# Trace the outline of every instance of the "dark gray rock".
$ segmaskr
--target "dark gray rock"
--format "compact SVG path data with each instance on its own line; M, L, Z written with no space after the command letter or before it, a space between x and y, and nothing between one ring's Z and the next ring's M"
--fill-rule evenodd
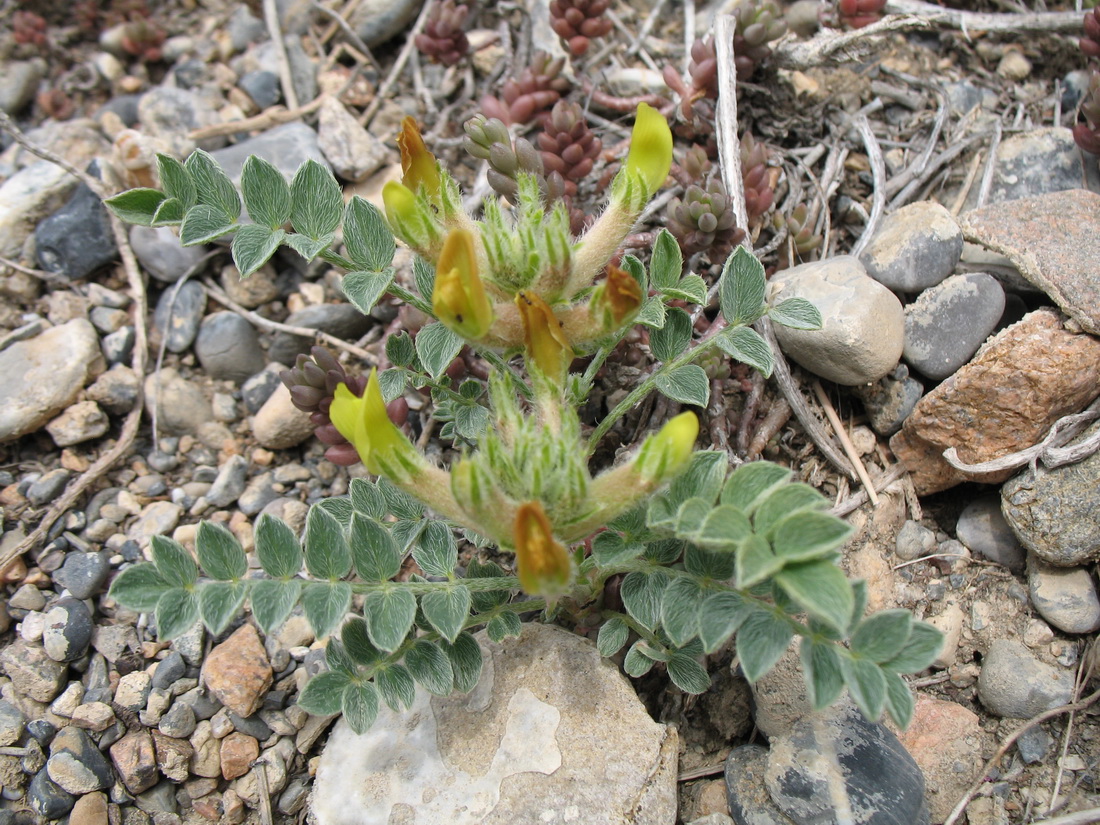
M55 820L60 819L69 813L75 804L75 798L60 787L49 776L46 769L42 769L33 777L27 792L27 800L34 811L47 820Z
M206 303L206 293L202 285L194 281L187 281L178 291L173 288L166 289L158 301L154 315L154 326L161 336L166 336L168 351L178 353L186 351L195 340L200 328Z
M227 24L226 30L233 48L234 52L243 52L249 44L256 42L264 38L267 32L264 22L251 14L248 8L242 5L235 8Z
M724 771L727 793L727 802L730 814L737 825L791 825L792 821L777 807L768 794L765 783L768 755L768 749L758 745L746 745L734 749L727 758Z
M50 757L47 763L47 771L51 779L67 792L75 794L84 794L110 787L113 782L113 773L106 759L87 733L83 730L74 726L68 726L59 731L50 744Z
M153 688L162 689L168 689L174 683L185 676L187 665L179 651L172 650L159 662L153 675L151 684Z
M1034 475L1027 469L1001 486L1002 511L1008 523L1022 544L1039 558L1056 566L1079 566L1100 558L1100 461L1100 451L1080 461L1049 470L1040 465ZM1071 444L1100 434L1100 423L1095 423Z
M963 250L963 236L958 224L945 207L932 201L922 201L905 206L885 218L868 245L858 257L870 276L890 289L900 293L916 293L941 282L951 274L959 261Z
M116 364L109 370L100 376L87 391L88 400L95 402L109 414L118 417L124 416L133 409L140 387L140 382L136 374L130 367L123 364Z
M205 255L206 248L202 246L183 247L177 234L169 227L154 228L135 225L130 230L130 242L141 265L154 279L166 283L174 283L194 268Z
M260 135L212 153L213 157L222 167L228 176L238 184L245 160L254 154L272 163L289 179L307 159L313 159L328 168L328 164L318 145L316 132L304 123L296 122L283 125L264 132Z
M251 414L257 413L280 385L279 373L287 367L279 363L269 364L264 370L262 370L251 377L241 386L241 395L246 407Z
M44 746L49 744L57 732L57 728L52 723L45 719L30 720L27 724L27 731L39 744Z
M161 719L158 726L160 732L166 736L181 739L186 739L194 733L197 725L197 719L193 708L187 703L176 701L168 711Z
M984 706L992 713L1004 717L1027 719L1071 701L1074 682L1073 672L1047 664L1039 659L1022 643L1012 639L997 639L992 643L983 660L978 682L978 695Z
M348 21L368 47L373 48L387 41L406 29L416 16L422 4L417 0L402 0L396 3L379 0L370 0L357 6Z
M41 268L73 280L84 279L115 260L117 252L107 212L99 198L82 183L63 207L40 223L35 232L36 254Z
M74 598L82 600L90 598L97 594L105 581L110 569L108 552L86 552L74 551L67 554L62 567L53 574L54 582L69 591Z
M915 407L924 393L924 387L920 382L911 377L906 364L899 364L892 372L872 384L860 385L852 388L853 393L863 402L871 427L880 435L888 437L900 430L905 420Z
M195 352L208 375L217 380L231 380L240 383L262 369L266 361L255 328L244 318L232 312L223 311L211 314L203 320L195 344Z
M89 314L89 320L101 334L109 334L120 329L128 323L130 314L120 309L101 306L97 306L92 308Z
M50 658L58 662L70 662L80 658L87 652L95 625L91 613L83 601L76 599L65 599L53 605L45 614L45 627L42 639L43 647Z
M110 112L118 116L125 126L132 127L138 122L138 107L140 96L136 95L114 95L96 111L95 117L98 121L105 113Z
M915 302L906 307L904 359L918 371L933 380L946 379L970 359L996 327L1003 313L1005 302L1004 290L993 275L976 272L948 277L940 283L925 290Z
M789 735L774 740L768 753L765 784L772 801L792 822L802 825L835 821L837 816L830 787L833 769L823 754L835 753L854 822L860 825L916 825L929 822L929 813L924 800L924 779L920 769L906 749L884 725L867 721L857 709L837 705L817 718L807 718L796 722ZM820 733L828 737L828 743L817 740Z
M928 528L910 519L903 524L897 535L895 545L895 551L898 557L906 561L914 560L935 553L937 545L935 533Z
M1037 725L1024 731L1017 739L1016 746L1020 756L1026 764L1036 764L1044 761L1054 741L1053 737L1041 726Z
M56 499L64 489L71 475L68 470L61 468L56 468L45 473L30 486L25 495L29 502L35 506L41 506Z
M126 326L119 330L104 337L101 343L103 354L109 364L130 363L136 334L134 327Z
M242 717L230 710L229 709L228 715L236 730L251 736L261 742L263 742L271 736L272 732L271 728L256 714L249 717Z
M280 493L274 489L274 481L272 472L265 472L252 479L238 499L237 504L239 509L247 515L252 516L256 515L269 503L279 497Z
M372 321L350 304L321 304L307 307L291 314L286 321L288 325L320 330L346 340L353 340L365 334L371 327ZM298 355L308 353L313 343L313 339L284 333L277 333L268 354L269 360L282 364L293 365Z
M956 534L959 540L973 552L984 558L998 563L1015 573L1023 572L1026 560L1026 552L1005 520L1001 510L1000 497L994 494L979 497L966 506L960 515L956 527Z
M247 94L259 108L263 109L274 105L281 100L282 96L279 78L274 72L263 70L255 70L242 75L238 82L238 86Z
M220 508L228 506L238 499L245 489L247 477L248 465L247 461L240 455L233 455L220 469L216 478L206 496L207 500L212 506Z

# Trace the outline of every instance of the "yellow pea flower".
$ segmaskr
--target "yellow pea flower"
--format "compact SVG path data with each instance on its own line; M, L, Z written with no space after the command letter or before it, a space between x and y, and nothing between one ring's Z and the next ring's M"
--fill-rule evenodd
M433 198L438 195L440 187L440 176L436 158L427 150L415 119L409 116L403 119L397 141L401 153L402 183L414 193L423 185L429 198Z
M543 374L558 386L563 384L567 369L574 356L571 346L562 329L559 321L545 301L534 293L518 292L514 301L519 310L524 329L524 339L527 358L534 363Z
M699 422L694 412L686 411L670 419L657 433L646 440L638 454L636 465L643 481L660 483L681 473L690 461L699 431Z
M383 203L388 221L393 229L400 231L402 227L415 226L419 221L419 210L413 190L403 184L396 181L389 181L384 186L382 192Z
M605 282L598 287L592 299L593 314L600 319L605 329L609 331L619 328L640 309L642 302L641 288L637 280L627 272L610 264Z
M563 545L554 539L549 521L540 502L532 501L520 504L516 513L513 535L517 558L517 574L524 591L532 595L558 596L564 593L573 578L572 562L569 553Z
M371 473L380 474L398 468L406 469L419 463L416 450L389 418L378 380L376 369L372 369L364 394L361 398L353 394L343 382L338 385L329 412L329 417L336 428L355 448L364 464Z
M472 233L466 229L455 228L446 236L439 256L432 298L433 310L440 321L465 338L475 340L482 338L490 329L493 318L492 309L479 275L476 252Z
M646 188L646 200L650 197L663 185L671 167L673 142L671 132L666 120L657 110L645 103L640 103L637 109L636 120L632 131L630 147L625 166L628 174L640 176Z

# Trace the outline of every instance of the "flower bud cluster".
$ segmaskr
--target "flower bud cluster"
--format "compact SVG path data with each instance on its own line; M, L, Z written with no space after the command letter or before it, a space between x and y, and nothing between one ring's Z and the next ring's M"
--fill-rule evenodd
M750 225L770 209L774 201L774 192L771 169L768 165L769 153L764 145L755 141L749 132L742 137L740 144L741 165L747 212Z
M736 22L733 47L738 79L749 80L758 66L771 54L769 43L778 39L786 33L787 25L782 11L773 0L744 0L731 12Z
M1086 118L1086 123L1076 124L1073 129L1073 135L1076 142L1082 149L1093 154L1100 154L1100 73L1094 71L1090 76L1089 85L1080 104L1080 112Z
M332 424L329 414L338 386L345 385L357 396L361 396L367 383L362 377L350 377L341 365L326 348L314 345L309 355L299 354L294 368L282 371L279 377L290 393L292 403L298 409L309 414L317 436L329 449L325 455L335 463L345 465L357 463L359 459L350 443Z
M467 121L463 127L466 133L463 143L465 149L473 157L489 162L488 181L494 190L514 205L518 203L518 176L525 173L538 179L540 192L547 201L560 200L565 191L564 182L559 175L553 182L545 176L542 156L526 138L517 138L514 143L506 125L498 119L485 117L479 114Z
M452 0L435 0L421 33L417 34L414 41L418 50L433 60L446 66L452 66L459 62L469 52L469 42L463 29L469 10L467 4L458 5Z
M679 243L684 253L689 254L711 250L717 255L723 255L744 238L744 230L735 225L736 221L726 189L720 179L716 177L706 182L703 186L692 184L687 187L683 198L675 198L670 202L667 212L668 227Z
M590 47L592 38L604 37L613 29L613 23L604 15L610 5L610 0L551 0L550 7L551 27L564 40L573 56L578 57L584 55Z
M544 117L546 110L553 106L571 87L569 80L560 73L564 67L564 58L551 59L550 55L541 51L536 51L529 66L524 69L518 78L504 81L501 97L485 96L481 102L481 109L488 117L497 119L508 125L530 123L540 115Z
M886 0L837 0L837 12L840 22L856 29L864 27L878 21L886 4Z

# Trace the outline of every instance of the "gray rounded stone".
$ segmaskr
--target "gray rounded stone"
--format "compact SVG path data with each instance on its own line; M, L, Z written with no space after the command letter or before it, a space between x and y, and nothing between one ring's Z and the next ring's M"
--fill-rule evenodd
M821 312L823 325L821 330L796 330L776 324L773 329L783 351L802 366L817 375L840 384L852 386L875 382L896 368L904 345L904 311L898 299L887 289L869 277L858 260L851 256L837 256L824 261L811 262L782 271L772 278L772 304L793 297L802 297L813 303Z
M947 378L969 360L995 328L1003 313L1005 302L1004 290L993 275L977 272L951 276L923 292L916 301L905 308L905 341L903 357L920 373L935 380Z
M240 383L262 369L266 363L255 328L244 318L232 312L224 311L207 316L203 321L195 343L195 352L208 375L217 380L230 380Z
M996 562L1016 573L1023 572L1026 560L1026 553L1001 513L1000 496L992 494L979 497L966 506L960 515L956 527L956 534L959 540L973 552L988 560Z
M70 280L78 280L86 278L115 260L118 254L106 209L99 197L82 183L64 206L39 224L35 232L35 245L37 258L42 269L58 274Z
M113 773L105 757L85 731L72 725L62 729L51 742L47 771L51 779L67 792L75 794L84 794L110 787L113 781Z
M371 319L349 304L321 304L306 307L291 314L286 320L287 325L320 330L346 340L353 340L362 336L369 330L372 324ZM293 365L298 354L308 353L314 342L311 338L280 332L275 337L268 354L268 360L287 365Z
M1028 563L1028 582L1031 601L1037 612L1050 624L1066 633L1077 634L1090 633L1100 628L1100 602L1091 573L1084 567L1067 568L1050 566L1033 556Z
M765 776L768 758L768 749L758 745L744 745L731 751L726 761L724 772L727 794L727 805L736 825L790 825L791 821L772 801L765 786Z
M998 639L993 642L983 660L978 682L978 695L983 704L990 712L1003 717L1027 719L1071 701L1074 683L1073 673L1042 662L1021 642L1008 639Z
M45 615L45 626L42 639L43 647L50 658L58 662L70 662L80 658L88 649L94 628L94 624L90 611L82 600L74 599L67 599L56 603Z
M161 227L155 228L136 225L130 229L130 242L141 265L154 279L166 283L174 283L198 264L206 252L205 246L183 247L176 233L170 227Z
M75 804L75 798L64 790L48 776L47 769L43 768L33 777L27 792L27 800L34 811L47 820L56 820L60 819L70 812Z
M75 599L87 599L95 595L106 579L110 569L108 554L104 552L84 552L74 551L67 554L62 567L53 574L54 582L69 591Z
M384 0L368 0L358 5L350 17L349 23L368 47L372 48L382 44L406 29L416 16L422 5L421 0L401 0L395 3Z
M160 378L158 387L157 372L147 376L144 387L147 409L151 409L153 404L157 405L158 423L162 434L169 435L197 434L202 425L214 419L212 407L196 384L184 379L174 368L164 367L159 372Z
M898 557L905 561L909 561L924 557L936 551L937 544L935 532L913 520L907 520L902 526L897 535L895 546L895 551Z
M166 289L159 298L154 314L154 326L160 336L166 336L166 346L169 352L181 353L187 350L195 340L199 330L206 304L206 293L202 285L194 281L188 281L178 291L173 288Z
M238 86L248 95L259 108L263 109L275 105L281 99L282 95L279 79L275 73L264 70L255 70L242 75L238 82Z
M871 427L880 435L888 437L898 432L923 395L924 387L920 382L910 376L906 364L899 364L892 372L872 384L853 387L853 393L863 402Z
M272 163L288 180L292 178L300 165L309 159L316 160L328 169L328 163L318 145L316 132L304 123L296 122L282 125L266 131L257 136L211 153L214 158L234 183L239 185L241 172L247 158L251 155L256 155Z
M0 86L0 109L10 115L15 115L34 98L40 81L46 76L48 65L41 57L26 61L0 61L0 74L6 79Z
M1001 488L1002 512L1021 544L1041 559L1057 566L1079 566L1100 558L1100 451L1080 461L1050 470L1044 469L1041 464L1034 477L1028 469L1006 482ZM1094 423L1078 440L1095 436L1100 430L1100 423Z
M870 276L890 289L902 293L917 293L941 282L951 274L958 263L963 250L963 237L960 227L948 210L941 205L930 200L911 204L886 217L859 258Z
M206 495L207 502L215 507L226 507L238 499L245 489L248 467L248 463L241 455L234 455L220 468L216 478Z

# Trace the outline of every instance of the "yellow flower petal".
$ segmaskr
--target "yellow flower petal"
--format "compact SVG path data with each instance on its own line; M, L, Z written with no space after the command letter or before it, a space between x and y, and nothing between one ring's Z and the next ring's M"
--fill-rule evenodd
M561 328L561 324L551 309L542 298L533 293L519 292L515 299L524 327L524 338L527 358L537 366L539 370L559 386L563 383L567 369L574 356L570 343Z
M420 186L424 186L429 197L434 197L439 193L440 179L436 158L427 150L415 119L408 116L402 120L402 127L397 139L400 151L403 176L402 183L415 193Z
M517 511L514 526L514 540L517 558L517 574L524 590L529 594L553 596L562 594L571 582L573 574L571 558L565 547L554 539L549 521L540 501L522 502Z
M672 135L666 119L654 108L645 103L639 103L625 167L628 172L640 176L646 187L649 198L664 184L670 170L672 159Z
M475 340L482 337L489 331L493 318L492 309L479 275L473 236L467 229L455 228L446 236L437 264L437 273L432 297L434 313L443 323L465 338Z
M638 454L637 463L638 470L645 480L659 484L681 473L687 466L691 459L699 430L699 422L694 412L686 411L672 418L662 427L660 431L646 440Z
M414 449L402 433L390 420L378 381L376 369L372 369L363 397L356 397L343 382L337 386L329 412L330 420L343 437L352 443L364 464L371 473L380 474L382 470L380 462L395 458L400 454Z

